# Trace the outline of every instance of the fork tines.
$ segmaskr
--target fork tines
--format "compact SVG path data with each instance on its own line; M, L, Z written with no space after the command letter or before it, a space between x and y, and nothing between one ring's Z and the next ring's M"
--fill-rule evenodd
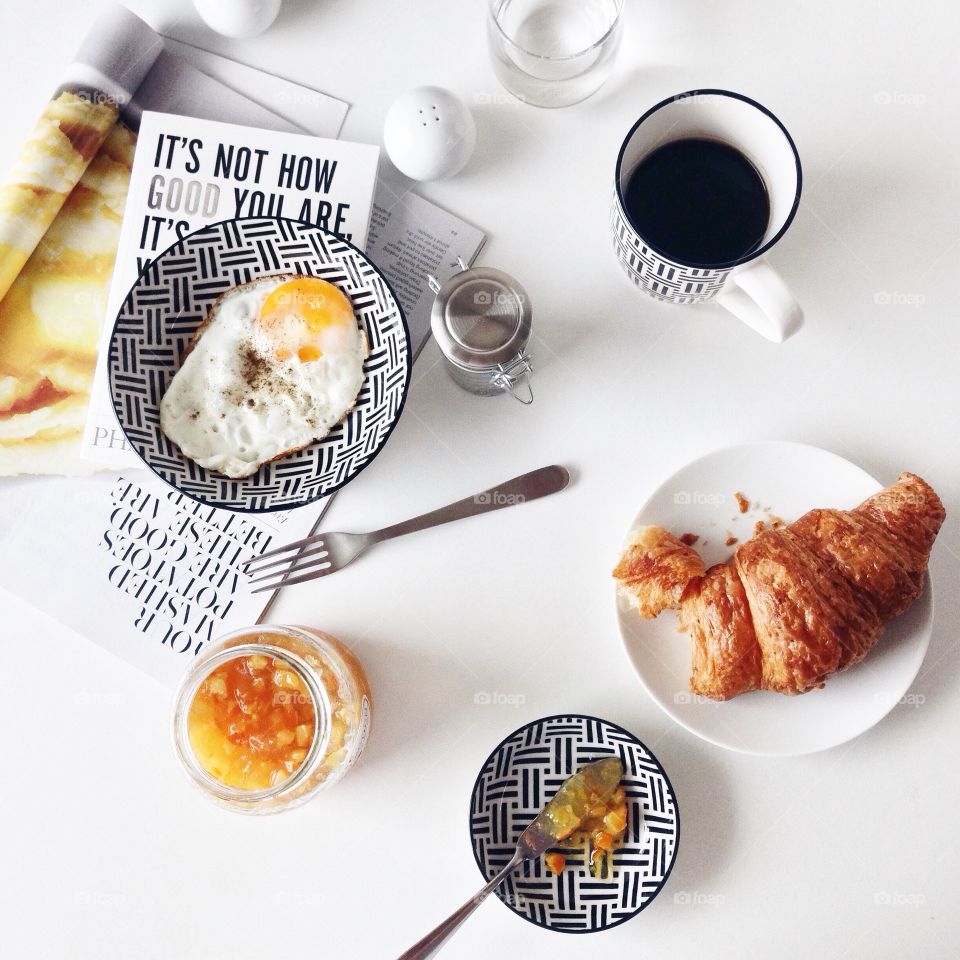
M244 563L245 568L258 563L262 560L271 557L292 552L301 547L313 544L322 543L322 535L313 535L271 550L265 552L251 558Z
M245 561L244 571L253 578L250 585L261 584L251 592L256 593L275 589L325 575L332 571L328 550L320 537L310 537L264 553Z
M334 567L325 551L321 556L302 562L298 560L286 570L276 572L252 580L250 585L263 583L251 591L255 593L272 590L318 578L334 572Z
M320 554L324 557L328 556L328 551L322 542L311 548L303 550L294 556L284 556L274 560L269 560L265 563L260 562L263 558L259 557L248 560L244 566L247 576L254 576L270 569L295 563L299 564L303 558ZM280 571L276 573L267 575L271 577L276 576ZM267 579L261 576L260 580ZM258 579L252 582L259 582Z

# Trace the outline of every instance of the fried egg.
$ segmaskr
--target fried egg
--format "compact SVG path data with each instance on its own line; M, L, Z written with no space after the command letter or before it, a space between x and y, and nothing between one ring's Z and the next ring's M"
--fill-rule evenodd
M367 338L359 326L349 299L332 283L309 276L274 276L261 278L231 289L216 301L160 402L160 429L192 462L235 479L252 475L262 464L323 438L353 407L364 380L363 364L368 352Z

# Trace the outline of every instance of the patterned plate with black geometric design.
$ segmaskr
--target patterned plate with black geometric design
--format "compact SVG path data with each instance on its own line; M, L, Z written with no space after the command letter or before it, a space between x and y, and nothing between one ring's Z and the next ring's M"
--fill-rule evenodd
M558 848L566 854L566 866L558 876L547 870L542 858L524 863L497 889L497 896L515 913L540 926L567 933L594 932L616 926L642 911L659 893L672 870L679 840L679 813L675 794L665 771L645 745L623 728L601 719L579 715L561 715L540 719L516 730L493 751L478 775L471 798L470 831L475 858L484 877L489 880L510 861L519 836L567 778L586 764L606 756L621 757L628 810L627 830L622 845L614 851L610 879L597 881L591 874L587 851Z
M211 506L253 512L291 509L331 493L357 475L383 447L403 408L412 373L409 335L402 309L386 279L361 251L336 235L308 223L284 219L242 218L210 224L173 245L151 262L129 292L116 319L108 355L110 389L119 424L136 452L159 477L185 494ZM353 410L324 439L262 467L252 476L237 480L208 471L189 460L159 429L159 404L196 329L215 300L227 290L261 276L288 273L312 275L333 283L350 299L371 348L364 366L365 379Z

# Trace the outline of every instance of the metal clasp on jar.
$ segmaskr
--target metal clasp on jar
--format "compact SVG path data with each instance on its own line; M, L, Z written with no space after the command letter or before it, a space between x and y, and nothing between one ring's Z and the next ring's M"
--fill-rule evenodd
M499 389L509 393L517 400L526 405L533 403L533 390L528 376L534 371L529 355L520 352L515 359L506 364L498 364L495 372L491 378L491 383ZM526 399L516 393L515 388L523 377L527 377L526 384L528 395Z

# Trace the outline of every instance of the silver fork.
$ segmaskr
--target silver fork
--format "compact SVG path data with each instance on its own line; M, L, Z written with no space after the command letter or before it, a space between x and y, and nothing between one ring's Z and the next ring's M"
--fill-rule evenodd
M247 561L244 566L248 575L254 577L251 584L262 584L252 592L271 590L304 582L336 572L349 564L374 544L423 529L533 500L558 492L567 486L570 478L567 470L559 465L552 465L521 475L482 492L422 515L370 533L360 534L337 532L318 534L266 552ZM261 576L265 571L277 567L286 568Z

